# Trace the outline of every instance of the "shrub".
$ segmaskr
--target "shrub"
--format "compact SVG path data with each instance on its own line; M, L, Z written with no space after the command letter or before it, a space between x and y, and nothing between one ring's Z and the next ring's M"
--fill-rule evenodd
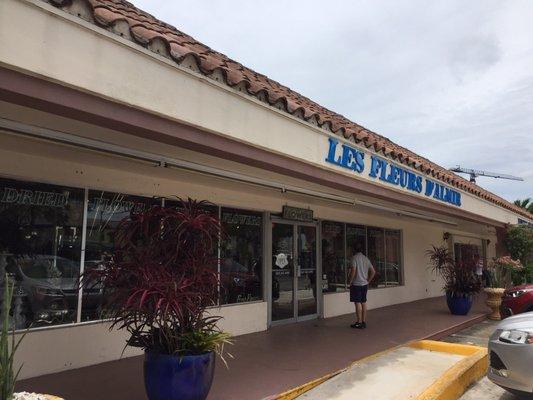
M111 328L126 329L129 333L128 345L159 353L187 355L215 351L222 356L224 342L228 342L228 335L216 328L220 317L206 315L206 308L216 304L218 289L217 261L215 248L220 238L221 232L219 219L204 209L206 203L188 199L175 208L154 206L146 210L132 211L130 217L120 222L115 235L115 253L103 269L88 271L83 279L84 285L100 285L104 292L103 316L112 320Z
M470 262L455 262L447 248L443 246L439 247L433 246L427 253L433 270L437 275L441 276L444 281L444 286L443 290L448 294L454 296L469 296L478 293L481 289L481 284L480 279L475 275L476 268L476 264L474 260Z
M507 288L511 286L513 282L512 276L516 273L523 271L523 267L520 261L512 259L510 256L503 256L492 261L489 267L490 277L490 286L494 288Z
M515 284L519 284L525 282L529 283L533 282L533 228L523 225L516 225L507 229L505 240L505 245L512 258L520 261L524 268L518 271L514 271L512 274L512 279Z

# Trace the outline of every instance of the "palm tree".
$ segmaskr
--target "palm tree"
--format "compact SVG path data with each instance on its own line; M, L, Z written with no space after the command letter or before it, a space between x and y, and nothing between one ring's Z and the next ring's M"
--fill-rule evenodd
M515 200L514 203L516 205L528 211L528 212L533 213L533 201L530 199L532 198L527 198L523 200Z

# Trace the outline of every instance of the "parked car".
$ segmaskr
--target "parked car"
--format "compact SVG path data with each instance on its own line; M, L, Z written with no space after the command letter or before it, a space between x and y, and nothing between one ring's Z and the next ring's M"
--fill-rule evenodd
M525 312L533 311L533 284L523 284L525 285L516 286L506 290L502 299L502 304L500 310L502 316L505 317L518 314Z
M6 271L14 276L17 282L18 290L23 293L26 300L25 314L28 321L32 321L37 324L44 324L70 322L75 318L77 310L79 291L78 285L79 269L79 263L63 257L48 255L35 255L31 256L8 257ZM101 288L92 288L84 291L84 307L88 309L99 306L101 298Z
M495 332L490 336L488 349L489 349L490 364L487 376L490 380L508 391L517 395L522 398L533 399L533 312L529 312L518 315L512 316L501 321L497 326Z

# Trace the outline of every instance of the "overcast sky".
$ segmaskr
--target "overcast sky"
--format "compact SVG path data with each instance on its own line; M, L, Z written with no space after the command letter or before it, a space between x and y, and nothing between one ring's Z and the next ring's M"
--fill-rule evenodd
M522 176L526 182L519 182L479 177L478 184L512 201L518 198L533 197L533 0L424 1L406 0L359 1L311 0L285 1L233 0L205 1L131 0L139 7L241 63L282 83L325 106L445 167L460 166Z

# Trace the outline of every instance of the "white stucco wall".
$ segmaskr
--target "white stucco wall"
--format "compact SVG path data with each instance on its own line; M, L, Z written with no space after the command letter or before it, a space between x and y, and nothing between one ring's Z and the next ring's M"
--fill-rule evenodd
M206 79L181 70L173 63L59 11L43 3L20 0L2 0L0 7L0 64L27 72L183 122L286 155L359 179L368 179L363 176L358 177L324 163L328 137L324 131ZM362 207L352 207L218 179L178 170L158 168L129 160L28 139L17 138L0 132L0 176L149 196L189 196L206 199L223 205L275 212L279 212L284 204L313 209L315 217L402 230L403 239L405 287L371 290L368 304L372 308L441 295L441 284L428 270L424 252L432 244L442 243L442 233L451 230L450 226L402 217ZM89 365L118 358L123 347L124 333L108 332L107 325L99 323L39 330L28 333L17 357L17 363L26 362L21 378ZM38 125L169 155L182 157L264 177L281 179L274 174L155 143L148 142L119 133L0 103L0 117L9 117ZM214 311L224 317L220 327L236 335L267 329L267 302L222 307ZM516 216L501 208L463 193L463 209L504 222L516 222ZM452 219L454 234L491 240L490 252L496 242L494 234L485 226ZM324 295L324 316L329 317L353 311L346 293ZM131 349L124 355L139 354ZM287 182L306 183L287 178ZM20 29L20 21L24 21L24 29Z
M33 330L26 334L23 341L16 354L16 366L23 364L19 379L23 379L32 377L101 363L142 354L141 349L127 347L122 355L127 335L125 331L109 331L109 323L95 323L75 324L64 327L58 326L51 328ZM256 302L237 306L226 306L209 310L214 314L223 317L219 324L220 329L233 335L238 335L265 330L267 326L267 302Z
M397 216L393 213L370 210L363 207L354 207L242 184L178 170L159 168L152 165L80 149L7 134L0 132L0 176L78 187L84 187L149 196L158 195L176 195L203 198L225 205L279 213L284 204L313 209L317 218L402 230L404 259L405 286L395 288L377 289L370 292L370 308L441 295L440 285L428 270L424 252L430 245L442 243L442 234L451 227L436 223ZM93 364L116 359L120 356L125 338L123 332L108 332L107 325L98 323L55 328L33 331L27 335L17 356L17 362L25 364L21 378L25 378ZM212 310L223 317L221 328L236 335L267 329L267 302L252 303L226 306ZM353 311L345 293L324 295L324 316L329 317ZM496 240L485 226L458 222L458 226L453 228L455 232ZM128 349L124 356L139 354L136 350Z
M4 0L0 5L0 63L12 68L18 69L123 103L198 127L278 153L288 155L297 159L359 179L365 179L379 185L384 184L370 179L367 174L355 175L325 163L324 159L327 151L327 133L312 125L266 105L251 97L192 72L179 67L172 61L151 52L141 47L37 0ZM491 203L463 192L463 209L505 223L517 223L517 215ZM20 29L20 21L24 21L25 30Z

